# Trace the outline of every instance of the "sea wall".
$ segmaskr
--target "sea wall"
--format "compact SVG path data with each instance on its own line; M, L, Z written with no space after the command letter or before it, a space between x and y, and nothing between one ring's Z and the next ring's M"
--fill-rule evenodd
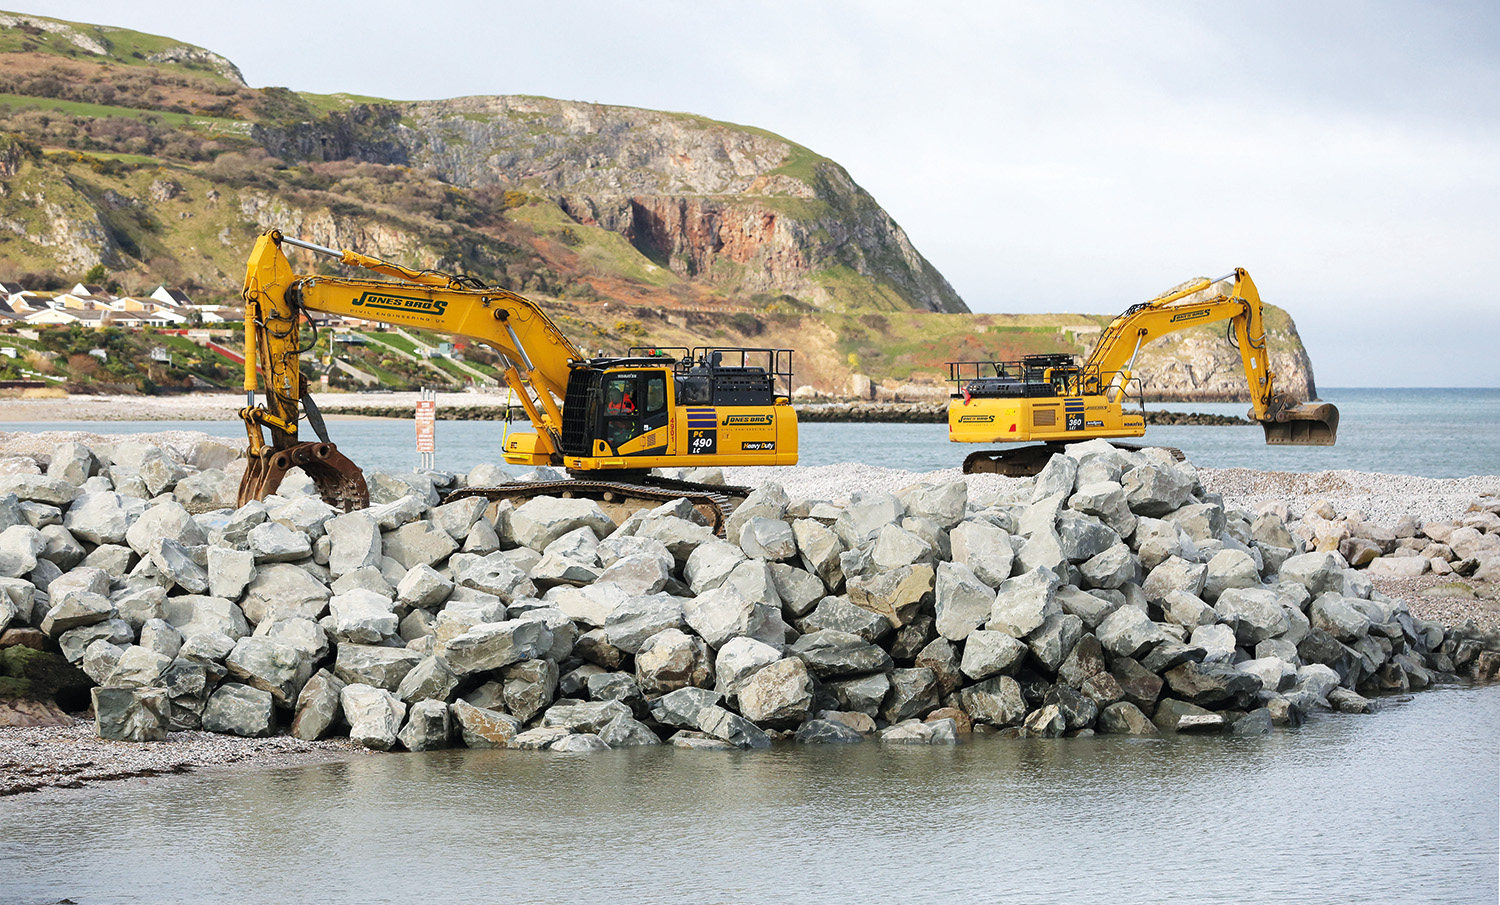
M782 738L808 743L952 743L975 733L1027 738L1102 733L1267 733L1325 711L1370 712L1381 698L1500 669L1493 639L1421 618L1374 588L1370 575L1446 569L1484 581L1500 579L1500 500L1485 497L1453 524L1367 526L1354 513L1234 510L1203 488L1194 467L1157 450L1127 453L1100 441L1072 446L1035 478L977 485L950 479L839 500L790 499L776 483L753 490L718 538L682 500L615 522L590 500L539 498L518 506L475 499L441 503L445 488L504 479L484 465L465 476L369 473L373 507L344 515L323 504L306 481L288 480L278 497L230 509L238 477L232 449L209 442L173 452L125 440L91 449L67 442L45 457L0 460L0 696L32 701L31 720L66 719L49 698L76 709L86 693L101 738L146 741L189 727L248 737L345 735L368 748L424 750L458 744L577 752L662 743L694 748L760 748Z

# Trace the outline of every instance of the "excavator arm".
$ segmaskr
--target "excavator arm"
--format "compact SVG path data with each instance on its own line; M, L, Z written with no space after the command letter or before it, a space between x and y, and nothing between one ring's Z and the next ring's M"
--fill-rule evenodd
M359 470L330 443L300 369L299 321L305 312L317 312L430 330L485 343L507 362L503 374L537 431L535 454L560 461L561 412L558 401L566 392L570 362L584 357L538 306L521 296L441 272L417 271L350 251L341 251L291 239L272 229L259 237L248 263L244 289L246 335L245 378L246 405L240 413L247 426L250 462L240 489L240 504L271 494L291 467L302 467L317 484L324 497L347 510L368 505L368 493ZM382 280L302 275L295 273L281 246L291 245L338 258L341 263L395 278ZM321 442L298 442L298 421L303 411ZM258 371L264 382L266 403L257 405Z
M1111 321L1081 369L1086 392L1109 392L1115 400L1132 377L1135 361L1141 347L1158 338L1191 327L1229 320L1233 342L1239 350L1253 405L1249 416L1264 427L1268 445L1333 445L1337 434L1338 410L1332 404L1306 405L1278 389L1266 346L1262 301L1247 271L1238 267L1233 273L1217 279L1201 279L1182 285L1148 302L1133 306Z

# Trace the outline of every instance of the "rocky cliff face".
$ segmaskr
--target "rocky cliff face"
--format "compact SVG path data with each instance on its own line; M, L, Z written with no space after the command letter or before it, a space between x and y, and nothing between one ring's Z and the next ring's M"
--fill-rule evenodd
M578 224L601 227L623 237L646 259L676 275L738 294L787 295L818 308L878 308L962 312L968 307L887 213L837 164L769 133L681 114L526 97L482 97L372 107L360 105L315 121L258 127L255 136L269 152L284 159L321 161L349 159L422 168L449 184L466 188L500 187L546 196Z

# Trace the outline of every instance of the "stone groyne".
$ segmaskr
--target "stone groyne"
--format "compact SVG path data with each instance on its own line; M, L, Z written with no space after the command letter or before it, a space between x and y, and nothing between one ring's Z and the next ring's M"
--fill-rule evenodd
M848 402L795 403L799 422L884 423L947 423L947 402L877 402L855 401ZM471 404L445 405L437 411L441 420L526 421L525 412L518 406ZM1246 425L1253 423L1245 418L1207 413L1194 413L1148 410L1146 416L1147 425L1180 425L1203 426ZM340 401L323 403L324 414L412 419L416 412L411 406L352 405Z
M490 465L464 476L369 473L373 507L344 515L323 504L306 480L288 480L279 496L231 509L240 463L212 443L177 452L124 440L103 449L64 442L47 457L0 460L0 696L29 701L33 719L91 704L100 738L148 742L185 729L259 738L286 732L301 740L343 735L368 748L423 750L459 745L579 752L664 743L702 749L761 748L776 742L950 744L974 734L1050 738L1095 733L1268 733L1329 710L1368 713L1382 699L1470 675L1492 677L1500 661L1491 638L1413 616L1406 604L1374 589L1371 574L1446 570L1484 582L1500 579L1500 498L1483 498L1453 523L1366 525L1354 514L1235 509L1204 489L1193 466L1159 450L1121 451L1100 440L1070 447L1034 479L971 485L961 478L915 483L895 493L862 491L845 500L792 499L775 483L756 488L717 537L682 500L614 522L592 500L539 498L519 506L468 499L442 504L442 489L500 480Z

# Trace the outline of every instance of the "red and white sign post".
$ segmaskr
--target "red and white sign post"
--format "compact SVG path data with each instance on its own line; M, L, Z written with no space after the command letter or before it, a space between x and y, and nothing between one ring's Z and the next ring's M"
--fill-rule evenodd
M435 391L430 389L422 389L416 406L415 419L416 446L419 457L419 470L435 470L435 410L436 406Z

